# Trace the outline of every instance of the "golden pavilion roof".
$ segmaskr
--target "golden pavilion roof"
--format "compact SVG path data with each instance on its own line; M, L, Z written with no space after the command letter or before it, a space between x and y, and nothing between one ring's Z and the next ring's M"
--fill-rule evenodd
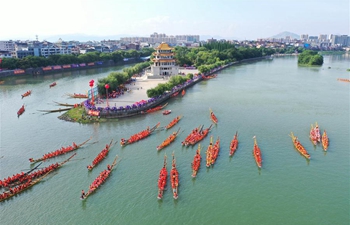
M155 49L160 50L172 50L175 48L171 48L167 43L163 42Z
M152 58L153 62L175 62L175 59L157 59L153 58L153 60Z

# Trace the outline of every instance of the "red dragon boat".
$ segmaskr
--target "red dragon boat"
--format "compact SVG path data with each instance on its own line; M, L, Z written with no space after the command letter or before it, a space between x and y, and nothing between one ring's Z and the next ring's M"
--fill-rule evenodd
M49 86L50 88L56 86L58 84L55 82L51 83Z
M173 194L173 198L176 199L178 198L178 193L179 179L179 175L178 171L176 167L176 161L173 152L172 157L173 155L172 164L172 168L170 172L170 177L172 189Z
M311 124L310 135L309 134L310 139L315 146L316 144L321 142L321 136L320 132L317 121L314 127L313 124Z
M233 156L233 155L235 152L238 146L238 134L237 131L233 138L230 144L230 151L229 156Z
M262 162L261 151L257 143L256 138L254 135L253 139L254 137L254 145L253 152L254 158L258 167L261 168L262 166Z
M163 196L167 181L167 175L168 175L166 167L167 163L166 160L166 156L165 154L164 159L163 167L160 171L158 182L158 195L157 197L159 200L163 198Z
M67 153L78 149L88 142L91 138L89 138L89 139L78 145L73 142L73 144L71 146L63 147L52 152L47 153L43 155L43 157L37 159L29 158L29 160L31 163L35 163L48 159L62 155Z
M146 113L150 113L155 112L161 110L167 106L168 104L167 102L166 104L157 106L153 108L147 110Z
M120 142L121 146L123 146L134 143L145 138L149 136L159 127L160 123L158 122L154 127L150 128L149 127L146 129L140 132L133 135L128 139L126 141L123 137Z
M157 147L157 151L160 151L161 150L172 143L178 135L180 130L180 128L176 131L178 132L174 132L167 137L166 140L165 140L158 146Z
M325 129L322 135L322 144L324 151L327 151L329 145L329 141L328 136L326 132L326 131Z
M8 190L0 194L0 202L10 198L28 189L38 183L54 171L61 167L62 166L72 158L76 155L76 153L74 154L64 161L60 163L57 163L48 167L45 167L48 169L44 169L45 172L36 177L37 176L32 176L27 179L25 179L25 181L13 187L8 188Z
M213 122L213 123L217 124L218 122L218 120L216 116L212 110L210 109L209 108L210 112L210 118Z
M304 156L306 159L310 159L311 158L309 154L304 147L300 142L297 137L296 138L292 132L291 133L290 137L292 138L292 139L294 146L300 154Z
M216 161L219 154L220 148L220 139L218 136L217 139L213 147L212 148L212 156L211 165L215 165L214 164Z
M89 189L87 193L86 194L84 190L82 190L81 199L83 200L87 198L97 190L106 180L109 176L110 176L111 172L117 163L118 156L117 154L112 164L111 165L107 165L107 169L103 170L95 180L90 184Z
M199 143L198 145L198 149L197 147L196 153L193 160L192 165L192 177L195 178L197 174L200 167L201 160L201 156L200 154L201 148Z
M4 179L0 180L0 188L4 188L9 187L15 185L15 186L24 182L30 178L32 178L32 174L38 173L36 172L38 171L32 172L35 170L43 163L41 162L36 166L28 171L29 172L24 173L23 171L20 173L15 174L11 176L5 177Z
M25 109L24 103L21 108L18 110L17 115L18 117L22 115L24 113Z
M186 145L191 138L192 138L200 132L201 132L204 125L203 125L199 126L199 127L192 130L191 132L185 139L181 144L184 145Z
M206 153L206 167L210 167L212 163L213 151L213 137L211 136L209 145L208 145Z
M204 129L203 129L197 133L196 133L193 135L191 137L186 143L185 141L185 146L194 145L205 138L210 131L212 126L211 124L208 128Z
M106 144L106 146L96 157L93 161L92 164L87 166L87 169L90 170L91 170L97 165L104 159L105 159L111 148L113 142L113 138L109 144Z
M183 116L178 116L174 118L169 124L164 127L167 129L169 129L178 123L182 117Z
M183 89L181 93L182 97L183 97L186 93L185 89Z
M25 96L26 97L28 96L32 94L30 93L33 91L29 90L20 96L22 96L22 100Z

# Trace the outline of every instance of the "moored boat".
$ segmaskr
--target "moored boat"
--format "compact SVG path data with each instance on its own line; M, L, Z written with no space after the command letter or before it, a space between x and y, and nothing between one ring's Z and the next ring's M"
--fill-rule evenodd
M179 179L179 175L178 171L176 167L176 161L173 152L172 157L173 155L172 164L172 168L170 172L170 177L172 189L173 194L173 198L176 199L178 198L178 193Z
M230 144L230 151L229 156L233 156L233 155L235 152L238 146L238 134L236 130L236 133L233 138Z
M182 97L183 97L186 93L185 89L183 89L181 93Z
M218 122L218 120L216 116L212 110L210 109L209 108L210 112L210 118L213 122L213 123L217 124Z
M50 88L56 86L58 84L55 82L51 83L49 86Z
M113 138L109 144L106 144L105 148L96 156L91 165L88 165L87 168L89 170L91 170L97 165L104 159L105 159L110 150L113 143Z
M55 168L48 171L44 174L43 175L38 177L39 178L33 178L35 179L30 178L24 183L22 183L18 185L15 187L11 188L7 191L6 191L1 194L0 195L0 202L10 198L28 189L38 183L54 171L61 167L62 166L77 154L75 152L74 154L64 161L60 163L55 164Z
M32 94L30 93L33 91L29 90L20 96L22 96L22 100L25 96L26 97L28 96Z
M163 115L167 115L171 113L171 110L164 110L163 113Z
M326 131L325 129L322 135L322 144L324 151L327 151L329 145L329 141L328 136L326 132Z
M120 142L121 146L123 146L134 143L145 138L149 136L159 127L160 123L158 122L155 126L151 128L147 127L148 128L144 130L131 136L130 138L126 140L123 137Z
M172 97L176 97L179 93L179 91L178 91L174 93L170 96Z
M32 163L34 163L48 159L65 154L67 153L78 149L88 142L91 138L91 136L89 139L78 145L73 142L74 143L70 146L65 147L61 147L61 148L51 152L44 154L43 157L37 159L29 158L29 161Z
M254 135L253 139L254 137L254 145L253 152L254 158L258 167L261 168L262 166L262 162L261 151L257 143L256 138Z
M88 98L88 95L86 94L77 93L73 93L73 94L68 93L65 95L67 95L72 98Z
M304 156L305 158L309 159L311 158L309 154L304 147L300 142L296 136L295 137L292 131L290 135L290 136L292 139L294 146L300 154Z
M183 116L178 116L174 118L169 124L164 127L167 129L169 129L178 123L182 117Z
M70 107L68 108L62 108L51 110L37 110L37 111L49 113L53 113L58 112L67 111L73 108L74 107Z
M196 153L193 160L192 165L192 177L195 178L197 174L200 167L201 160L201 156L200 154L201 148L199 143L198 145L198 149L197 147Z
M86 194L84 190L82 190L81 199L83 200L85 199L95 192L106 180L110 175L111 172L117 163L118 156L117 154L114 160L111 165L107 165L107 169L103 170L95 180L90 184L89 189L87 193Z
M161 110L167 106L168 104L167 102L166 104L157 106L153 108L147 110L146 113L150 113L155 112Z
M77 103L75 104L61 103L53 101L55 103L61 106L74 107L75 105L79 105Z
M18 110L17 115L18 117L22 115L24 113L25 109L24 103L21 108Z
M350 82L350 79L340 78L336 79L339 81L346 82Z
M207 75L209 76L202 75L203 80L208 80L214 78L218 77L217 76L217 74L213 74L211 75Z
M166 166L167 164L166 160L166 156L165 154L164 159L163 168L160 170L158 182L158 193L157 197L159 200L163 198L163 196L165 188L167 181L167 170Z
M179 133L180 129L180 128L176 131L178 132L173 132L172 134L168 136L166 140L165 140L158 146L157 147L157 151L160 151L161 150L172 143L175 139Z

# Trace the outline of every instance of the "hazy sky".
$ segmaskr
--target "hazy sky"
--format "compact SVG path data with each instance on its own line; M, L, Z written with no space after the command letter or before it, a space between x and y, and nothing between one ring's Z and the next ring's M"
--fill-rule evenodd
M47 39L52 36L71 34L81 34L97 36L108 36L124 34L130 36L148 36L154 32L170 35L185 34L192 34L216 36L227 38L232 38L256 40L258 38L266 38L285 31L301 34L317 35L322 34L344 34L349 35L350 25L350 0L62 0L58 1L42 0L16 0L14 1L4 1L0 4L1 8L0 40L17 39L33 40L37 34L40 40Z

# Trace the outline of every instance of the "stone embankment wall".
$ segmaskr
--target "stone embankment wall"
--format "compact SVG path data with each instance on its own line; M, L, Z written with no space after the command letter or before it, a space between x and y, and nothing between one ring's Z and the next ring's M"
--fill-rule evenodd
M173 88L171 91L155 98L151 101L139 107L119 110L103 109L100 112L100 116L104 118L122 118L134 116L142 115L146 114L146 111L162 104L165 104L176 92L180 92L184 89L186 89L203 80L202 76L207 76L211 75L228 67L242 63L266 59L271 59L271 56L264 56L266 57L261 57L246 59L239 61L233 62L223 66L216 68L209 72L204 74L200 74L192 80L186 82L186 83ZM86 106L86 112L90 111Z
M142 60L136 59L128 59L130 60L116 63L115 64L112 60L103 62L85 63L80 64L60 65L44 67L32 68L25 69L7 70L0 71L0 78L3 77L17 76L32 75L36 75L34 76L40 75L51 74L60 73L68 71L84 70L97 68L115 66L136 63L143 62Z

